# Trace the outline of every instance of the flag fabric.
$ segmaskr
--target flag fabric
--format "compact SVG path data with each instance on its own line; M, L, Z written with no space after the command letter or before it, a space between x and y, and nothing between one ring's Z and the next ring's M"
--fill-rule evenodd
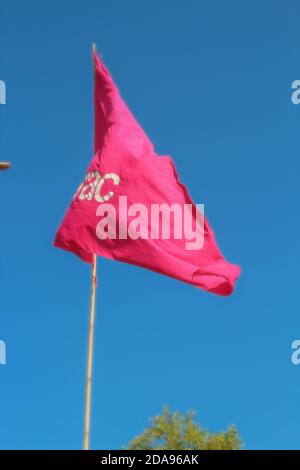
M168 156L160 156L156 154L153 145L124 102L110 74L96 53L94 54L95 153L82 183L78 189L55 237L54 245L77 255L86 262L92 263L92 254L140 266L191 284L207 291L222 295L231 295L241 268L226 261L217 246L214 235L205 217L193 202L185 186L180 182L172 159ZM186 234L184 215L191 225ZM170 224L163 228L162 218Z

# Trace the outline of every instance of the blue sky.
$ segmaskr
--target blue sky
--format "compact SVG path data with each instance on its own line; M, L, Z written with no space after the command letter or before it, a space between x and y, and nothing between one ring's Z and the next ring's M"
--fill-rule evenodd
M101 259L99 263L91 447L118 450L146 427L150 417L159 413L163 404L182 411L196 409L199 422L215 432L235 423L248 449L299 449L299 402L300 368L291 364L291 342L300 337L299 302L299 151L300 107L291 104L291 82L300 78L299 45L299 3L292 1L154 1L14 1L0 0L0 79L7 83L7 104L0 107L0 159L13 162L13 170L0 174L0 286L0 338L7 344L7 364L0 367L0 449L76 449L82 446L83 411L90 281L90 268L76 257L51 246L53 236L93 154L93 130L91 42L95 41L125 100L154 143L159 153L172 155L179 174L196 202L205 204L206 214L226 259L242 266L242 275L233 296L223 299L163 276L136 267Z

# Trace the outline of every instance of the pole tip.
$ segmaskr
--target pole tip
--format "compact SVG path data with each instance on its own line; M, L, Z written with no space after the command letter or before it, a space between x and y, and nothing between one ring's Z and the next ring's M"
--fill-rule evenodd
M11 166L12 165L8 162L0 162L0 171L2 170L6 170L10 168Z
M92 52L95 53L96 53L96 43L94 43L96 42L92 43Z

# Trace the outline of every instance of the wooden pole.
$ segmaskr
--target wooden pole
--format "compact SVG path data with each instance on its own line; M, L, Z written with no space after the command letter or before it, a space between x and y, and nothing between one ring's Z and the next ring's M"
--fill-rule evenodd
M87 368L86 382L85 401L84 431L83 450L89 450L90 446L90 432L91 410L91 394L92 380L93 358L94 333L95 319L95 303L96 295L97 273L97 258L96 254L93 254L92 263L91 289L90 310L89 328L88 335L88 345ZM92 52L95 53L96 51L96 45L94 42L92 45Z
M93 355L94 332L95 316L95 307L96 287L97 279L96 275L97 271L97 256L93 253L92 270L92 285L91 289L90 312L89 326L88 339L88 352L87 365L86 388L85 407L84 430L84 437L83 450L89 450L90 446L90 428L91 406L91 395L92 377Z
M6 170L10 168L11 166L12 165L8 162L0 162L0 171Z

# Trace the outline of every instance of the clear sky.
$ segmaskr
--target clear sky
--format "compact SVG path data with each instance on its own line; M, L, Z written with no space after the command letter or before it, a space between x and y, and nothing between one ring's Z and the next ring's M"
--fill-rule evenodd
M300 337L299 302L299 155L300 107L291 104L291 82L300 78L300 55L299 2L279 0L227 1L95 1L0 1L0 79L7 83L7 104L0 106L0 159L13 162L13 170L0 174L0 339L7 343L7 364L0 367L0 448L81 448L82 438L90 278L90 267L75 256L51 247L53 236L93 154L93 76L90 47L94 40L125 99L161 154L172 155L180 177L197 203L204 203L207 216L226 259L242 266L242 274L232 297L221 298L150 271L100 258L96 332L91 447L118 450L145 428L150 417L159 413L164 403L176 410L196 409L199 422L215 432L235 423L248 449L299 448L299 408L300 368L291 364L291 342Z

